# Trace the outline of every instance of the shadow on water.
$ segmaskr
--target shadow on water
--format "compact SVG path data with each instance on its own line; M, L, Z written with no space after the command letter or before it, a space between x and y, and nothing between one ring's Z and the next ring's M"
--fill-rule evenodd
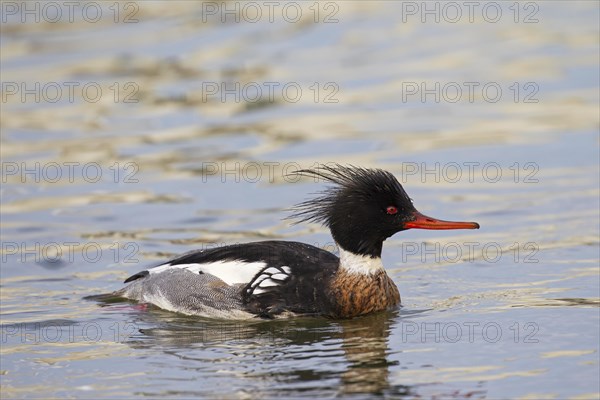
M261 393L278 397L300 395L304 392L314 390L315 384L321 386L329 380L337 381L340 385L328 385L334 395L355 394L376 394L384 396L415 396L410 386L391 384L388 379L391 367L399 364L390 360L389 336L394 326L407 316L412 318L428 310L388 311L349 320L333 320L317 317L306 317L276 320L218 320L181 315L145 305L124 306L115 304L119 301L113 296L89 296L88 300L100 301L108 312L125 312L133 325L140 328L124 342L136 350L161 350L164 354L176 357L186 364L185 369L198 368L199 376L209 358L215 365L215 370L223 368L222 364L233 364L236 370L240 369L239 364L254 365L250 370L241 369L235 373L253 381L286 382L286 385L274 385ZM226 355L221 354L215 358L214 351L222 353L224 349Z

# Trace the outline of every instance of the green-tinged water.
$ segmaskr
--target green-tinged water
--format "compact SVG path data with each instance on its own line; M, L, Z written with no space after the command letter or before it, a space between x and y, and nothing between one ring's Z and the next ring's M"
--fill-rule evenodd
M484 2L224 2L73 2L58 15L49 3L27 2L2 2L1 49L1 338L1 398L193 398L386 397L484 399L596 399L600 396L599 369L600 306L599 203L599 5L592 1ZM404 231L385 241L383 260L402 295L402 309L345 321L311 318L277 321L223 321L194 318L127 302L106 303L82 299L120 289L124 278L170 256L197 248L267 239L298 240L336 251L328 232L317 225L290 226L285 209L324 187L322 183L287 176L294 169L332 162L387 169L396 175L422 213L443 219L478 221L480 231Z

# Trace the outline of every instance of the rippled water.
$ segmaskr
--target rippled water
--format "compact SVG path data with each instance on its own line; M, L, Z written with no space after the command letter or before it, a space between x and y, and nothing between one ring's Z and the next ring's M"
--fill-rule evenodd
M18 2L2 2L2 78L1 153L2 159L1 398L43 397L112 398L159 397L277 398L375 395L414 398L599 398L599 159L598 4L594 2L543 2L478 4L471 23L466 5L456 3L463 15L458 22L445 3L428 3L441 19L423 12L420 2L378 2L302 3L302 18L275 13L269 22L267 4L253 3L264 13L257 19L243 3L226 3L239 14L224 15L221 3L151 2L94 3L102 6L100 18L81 13L86 3L75 3L72 23L64 9L57 23L47 7L24 15ZM300 240L334 250L328 231L313 225L291 227L283 220L286 208L321 188L321 182L296 181L285 175L294 168L330 162L385 168L396 174L422 212L439 218L478 221L483 228L473 232L405 231L386 241L383 262L402 293L402 309L342 322L315 318L284 321L216 321L183 316L143 305L86 301L83 297L117 290L123 279L150 263L191 249L264 239ZM297 3L276 3L282 10Z

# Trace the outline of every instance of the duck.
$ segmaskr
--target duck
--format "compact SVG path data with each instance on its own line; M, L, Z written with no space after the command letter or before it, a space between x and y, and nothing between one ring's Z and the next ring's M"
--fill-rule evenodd
M292 213L287 218L297 223L319 223L328 228L339 252L339 257L327 250L308 244L294 241L272 240L227 245L215 248L191 251L134 274L125 280L126 286L115 292L116 296L141 303L151 304L165 310L208 318L241 319L261 318L266 319L305 316L319 316L335 319L347 319L400 307L401 301L399 290L384 268L381 257L384 240L399 232L410 229L444 230L481 228L478 223L445 221L423 215L413 206L413 202L394 175L385 170L335 164L294 171L297 176L311 177L327 183L326 189L313 198L302 202L291 208Z

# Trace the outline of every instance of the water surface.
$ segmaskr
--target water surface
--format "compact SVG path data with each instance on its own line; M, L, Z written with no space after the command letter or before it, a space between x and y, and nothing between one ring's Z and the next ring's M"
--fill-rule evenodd
M1 379L2 398L118 398L163 397L272 398L366 396L418 398L551 398L596 399L599 395L599 227L598 4L554 1L523 4L516 22L510 3L501 3L502 17L493 23L479 15L453 23L408 13L411 2L322 3L317 23L306 2L301 20L290 23L280 16L255 22L227 20L194 2L123 2L117 24L106 2L102 19L92 23L76 14L74 22L21 21L18 13L2 24L2 155ZM336 251L327 230L315 225L289 226L284 209L324 187L320 182L294 180L284 175L293 169L331 162L385 168L397 175L421 212L444 219L479 221L482 230L454 232L404 231L385 242L384 263L404 299L402 309L347 321L307 318L285 321L217 321L183 316L142 305L85 301L82 297L115 291L128 276L161 259L196 248L267 239L299 240ZM55 103L51 93L7 95L8 83L32 87L71 82L102 88L98 101L77 90L71 100L64 91ZM249 88L238 96L207 95L207 90L223 83ZM268 82L302 88L298 99L276 89L271 99L265 89ZM468 98L467 86L501 88L500 97L477 90ZM125 23L126 13L135 11L137 22ZM334 21L324 22L325 14L335 11ZM413 93L423 86L434 94ZM455 101L458 86L464 94Z

